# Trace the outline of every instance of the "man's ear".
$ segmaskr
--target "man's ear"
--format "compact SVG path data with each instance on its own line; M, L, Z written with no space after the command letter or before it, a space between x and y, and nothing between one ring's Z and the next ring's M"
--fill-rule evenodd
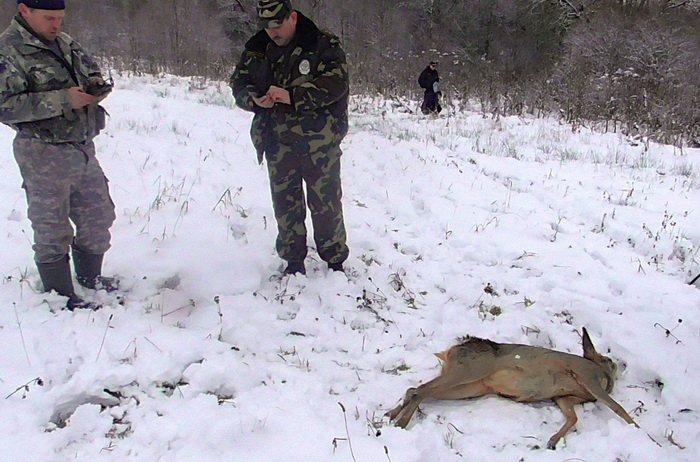
M18 12L24 17L26 17L29 13L29 8L24 3L20 3L19 5L18 3Z
M290 14L290 18L294 26L295 24L296 26L298 16L296 11L294 11Z

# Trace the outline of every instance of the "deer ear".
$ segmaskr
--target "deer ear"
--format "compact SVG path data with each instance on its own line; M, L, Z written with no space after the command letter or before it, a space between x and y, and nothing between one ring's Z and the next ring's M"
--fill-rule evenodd
M601 355L597 352L591 340L586 328L584 326L582 330L583 332L582 337L583 353L583 357L590 360L594 360L600 358Z
M447 360L447 351L442 351L444 352L435 353L435 356L440 360L443 362L446 362Z

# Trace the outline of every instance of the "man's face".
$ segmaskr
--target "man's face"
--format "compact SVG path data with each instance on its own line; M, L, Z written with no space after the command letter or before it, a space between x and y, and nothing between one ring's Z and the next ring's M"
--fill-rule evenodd
M285 19L279 27L269 29L265 29L267 34L274 42L278 46L282 47L289 44L294 36L296 28L297 18L297 12L292 12L289 17Z
M19 11L30 27L40 36L46 40L50 41L54 41L60 31L63 19L65 15L65 10L52 10L30 9L24 4L19 4Z

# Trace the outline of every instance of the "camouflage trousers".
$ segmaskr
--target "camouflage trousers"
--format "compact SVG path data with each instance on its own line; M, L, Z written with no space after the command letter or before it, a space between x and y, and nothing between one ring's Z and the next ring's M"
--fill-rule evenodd
M313 152L309 152L309 145L304 143L294 146L278 145L267 151L266 154L273 206L278 229L276 248L279 256L285 261L303 261L307 255L306 204L307 197L313 228L313 236L320 258L329 263L342 263L347 259L349 252L346 242L346 235L342 207L342 191L340 175L342 150L336 144L324 146ZM306 199L304 192L303 182L306 184Z
M23 179L28 205L28 216L34 232L34 250L36 263L51 263L66 257L72 242L86 253L103 254L109 249L111 236L109 230L115 219L115 208L109 193L107 180L95 156L94 143L71 143L51 144L34 138L18 135L13 144L15 157Z

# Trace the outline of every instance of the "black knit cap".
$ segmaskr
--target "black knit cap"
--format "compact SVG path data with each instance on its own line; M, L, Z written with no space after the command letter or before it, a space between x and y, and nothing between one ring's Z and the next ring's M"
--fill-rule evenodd
M45 10L65 10L65 0L17 0L17 4L24 4L30 8Z

